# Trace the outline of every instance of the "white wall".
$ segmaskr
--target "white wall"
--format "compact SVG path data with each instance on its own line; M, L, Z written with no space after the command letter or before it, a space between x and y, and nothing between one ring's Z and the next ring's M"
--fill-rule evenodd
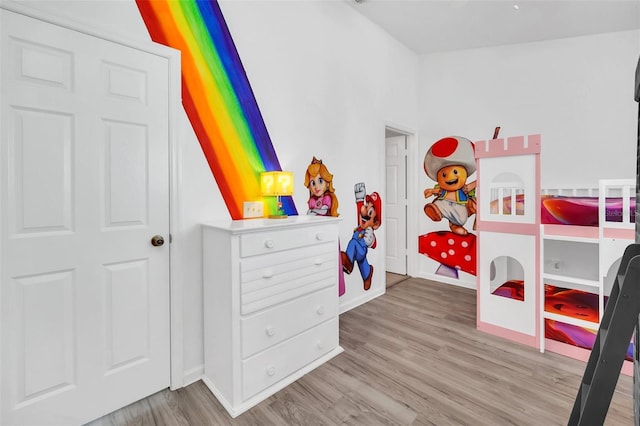
M418 97L417 84L418 57L340 1L221 1L220 5L245 68L282 167L293 171L296 178L294 197L299 214L305 214L308 192L303 183L304 172L313 156L321 158L333 174L341 212L340 239L345 247L357 222L353 186L356 182L366 182L367 192L378 191L384 198L384 123L394 123L407 128L418 128ZM183 252L175 254L183 261L181 283L183 293L183 368L186 383L199 378L203 367L203 335L201 238L198 224L204 221L229 218L228 213L187 118L183 113L179 124L181 181L180 203L181 219L180 228L174 237L179 239ZM125 39L151 40L133 0L52 1L25 1L29 6L99 28ZM341 300L342 308L353 307L384 291L384 231L377 232L378 248L369 252L368 259L375 267L372 288L365 293L357 270L347 278L347 291Z
M221 8L246 70L282 167L293 171L296 177L294 197L299 214L306 214L308 193L303 184L304 173L313 156L322 159L334 176L334 184L339 202L339 212L342 218L340 234L342 249L346 246L357 223L357 216L353 188L356 183L365 182L367 193L378 191L384 199L385 185L385 159L384 155L385 121L417 129L417 79L418 57L342 2L310 1L223 1ZM365 292L357 268L346 279L346 293L341 298L341 311L358 305L385 290L384 263L384 222L377 233L378 247L369 251L367 258L375 270L371 289Z
M640 52L640 30L622 32L516 45L425 55L420 58L420 125L419 158L415 159L417 169L422 171L422 161L429 147L440 138L451 135L461 135L473 141L491 139L495 126L501 126L500 136L513 136L540 133L542 138L542 187L549 187L571 184L596 184L601 178L631 178L635 177L638 104L633 99L635 70ZM422 172L418 179L416 198L421 199L423 189L434 183ZM432 222L422 213L417 235L431 231ZM420 261L420 276L431 278L426 258Z

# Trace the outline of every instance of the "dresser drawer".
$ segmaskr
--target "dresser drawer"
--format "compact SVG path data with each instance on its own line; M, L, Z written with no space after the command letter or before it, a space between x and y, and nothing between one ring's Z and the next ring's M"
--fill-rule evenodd
M272 230L240 235L240 257L245 257L299 248L327 242L337 241L336 226L328 225L317 225L319 226L287 229Z
M240 262L240 290L241 314L246 315L279 303L284 302L320 289L336 285L338 270L338 250L336 245L329 243L284 252L244 259Z
M246 358L258 352L285 340L330 318L338 315L338 301L337 288L332 286L322 290L309 294L260 313L241 320L242 349L242 358Z
M247 399L265 389L316 359L332 350L338 346L338 318L334 318L319 325L254 356L242 361L242 398Z

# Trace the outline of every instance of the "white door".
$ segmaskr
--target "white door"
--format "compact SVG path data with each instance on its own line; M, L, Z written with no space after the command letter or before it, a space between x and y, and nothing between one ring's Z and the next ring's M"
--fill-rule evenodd
M103 415L169 386L169 245L151 246L150 239L157 234L169 239L168 156L168 59L0 9L1 19L1 136L0 166L1 262L0 266L1 354L1 424L80 424Z
M384 209L386 240L386 271L406 275L407 271L407 249L406 224L407 220L406 171L407 152L406 147L406 136L399 136L387 137L385 146L386 154L386 196L384 202Z

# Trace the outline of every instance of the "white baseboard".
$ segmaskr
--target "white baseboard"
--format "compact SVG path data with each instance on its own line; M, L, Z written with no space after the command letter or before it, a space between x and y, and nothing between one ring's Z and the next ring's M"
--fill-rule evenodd
M386 292L386 287L382 286L381 288L366 293L361 296L351 300L347 303L340 303L339 310L339 314L344 313L354 308L370 301L382 295Z
M453 278L451 278L439 275L424 273L425 272L418 274L417 278L420 278L438 282L476 290L477 286L476 280L471 282Z
M195 367L188 370L184 371L184 382L183 387L185 387L196 382L202 378L204 374L204 364Z

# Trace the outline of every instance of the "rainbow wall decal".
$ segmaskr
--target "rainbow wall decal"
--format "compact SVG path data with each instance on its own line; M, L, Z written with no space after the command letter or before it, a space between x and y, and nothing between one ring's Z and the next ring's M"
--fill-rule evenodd
M182 59L182 85L183 105L199 141L232 219L242 219L243 201L261 199L259 174L263 171L281 170L278 160L252 90L218 3L214 0L135 0L153 41L166 45L181 51ZM296 216L297 212L291 197L282 197L284 213ZM275 210L275 199L265 199L266 206L270 212Z

